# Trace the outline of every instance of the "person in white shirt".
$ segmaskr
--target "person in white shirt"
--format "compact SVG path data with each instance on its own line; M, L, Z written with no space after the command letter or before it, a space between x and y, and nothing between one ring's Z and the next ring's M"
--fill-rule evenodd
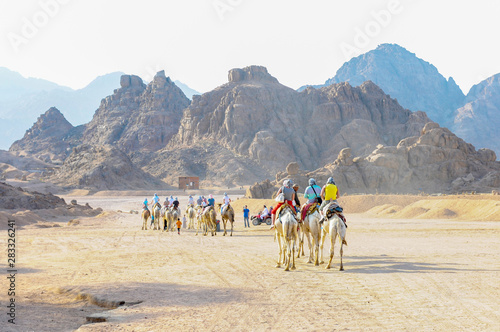
M267 207L266 206L265 204L264 207L264 208L260 216L261 220L262 219L266 218L269 214L269 211Z
M173 204L173 203L175 200L172 195L170 196L168 202L169 200L169 206L170 208Z
M224 212L225 207L226 207L230 204L231 200L228 196L227 193L224 193L223 199L223 203L224 203L221 208L221 215L223 210Z
M188 199L188 205L190 205L194 207L194 199L191 194Z

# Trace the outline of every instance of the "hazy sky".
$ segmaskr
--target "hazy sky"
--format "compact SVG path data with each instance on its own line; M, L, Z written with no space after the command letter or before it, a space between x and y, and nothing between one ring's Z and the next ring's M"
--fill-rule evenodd
M0 0L0 65L19 72L24 76L42 78L75 88L81 88L97 76L116 71L139 75L148 81L159 70L201 92L206 92L227 81L227 71L232 68L256 64L265 66L281 83L293 88L308 84L319 84L333 76L343 63L353 55L367 52L382 43L396 43L436 66L445 77L452 76L466 94L471 86L488 77L500 72L500 44L498 40L500 29L500 0L457 1L397 0L279 0L140 0Z

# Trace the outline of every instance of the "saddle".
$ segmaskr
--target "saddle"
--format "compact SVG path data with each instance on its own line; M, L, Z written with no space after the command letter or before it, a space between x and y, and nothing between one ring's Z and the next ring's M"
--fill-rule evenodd
M325 218L329 219L335 214L343 221L346 227L347 227L345 215L344 217L343 212L343 208L341 207L337 204L333 202L332 202L323 208L323 214L327 217Z
M307 215L314 213L314 211L319 211L318 204L316 203L309 203L302 209L301 214L301 221L303 221Z
M291 211L293 216L297 219L296 216L295 208L287 203L285 202L284 204L280 206L276 213L278 216L278 218L280 218L282 213L284 213L286 208L287 208Z

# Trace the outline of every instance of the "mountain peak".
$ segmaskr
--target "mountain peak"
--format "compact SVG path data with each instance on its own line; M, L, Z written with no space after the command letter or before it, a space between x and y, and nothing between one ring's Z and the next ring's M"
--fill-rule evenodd
M371 80L393 98L397 98L399 103L405 108L415 111L425 111L431 119L445 126L453 111L462 104L465 97L463 93L452 78L447 79L440 74L435 66L418 57L401 46L396 44L381 44L375 49L361 55L343 64L334 77L326 81L325 85L347 81L354 86L360 86L364 81Z
M140 77L136 75L122 75L120 79L120 84L121 88L145 88L145 85Z
M275 83L279 83L277 79L268 73L267 68L263 66L252 65L242 68L243 69L237 68L231 69L228 74L228 78L229 82L255 81L268 82Z

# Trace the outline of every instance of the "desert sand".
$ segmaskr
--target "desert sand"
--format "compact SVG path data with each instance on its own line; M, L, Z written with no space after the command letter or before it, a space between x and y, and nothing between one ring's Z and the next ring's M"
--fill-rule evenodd
M348 220L347 245L344 249L344 271L339 271L338 247L336 247L333 268L329 270L307 263L307 257L296 258L297 270L289 272L275 266L279 249L268 226L244 228L241 207L247 203L253 215L264 204L273 205L271 200L239 200L234 203L237 213L234 236L196 236L193 230L182 229L181 234L141 229L140 215L129 212L139 210L145 195L118 197L109 193L85 196L83 191L63 198L103 208L105 212L95 217L66 217L45 212L44 221L25 226L17 231L16 325L9 324L6 319L7 285L3 277L1 295L2 311L1 331L283 331L382 330L425 331L500 331L500 225L498 196L431 197L395 196L352 196L342 198ZM96 314L107 321L98 323L86 323L86 318ZM7 248L6 235L0 238L2 248ZM0 265L3 271L7 270L5 255ZM324 254L328 255L329 245L325 243ZM187 197L181 197L181 204L185 204Z

